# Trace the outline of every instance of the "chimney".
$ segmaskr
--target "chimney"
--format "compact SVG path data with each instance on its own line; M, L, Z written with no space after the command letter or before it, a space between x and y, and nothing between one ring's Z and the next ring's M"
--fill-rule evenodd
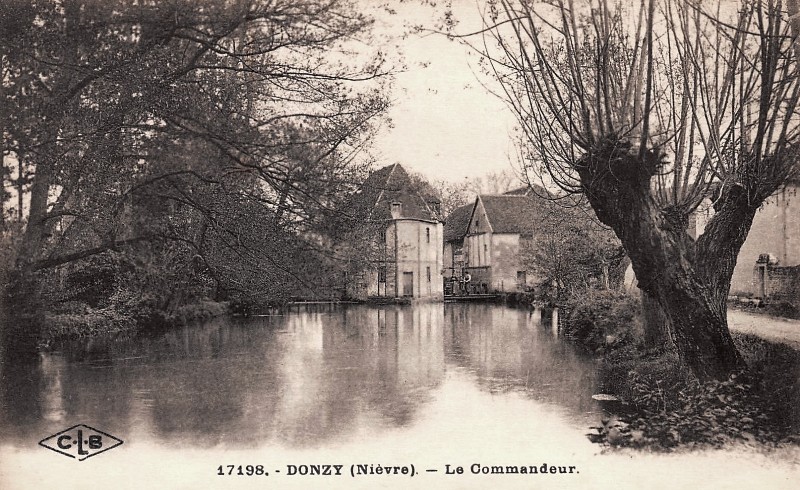
M391 213L392 219L397 219L401 218L402 214L402 203L398 201L394 201L392 202L391 203Z

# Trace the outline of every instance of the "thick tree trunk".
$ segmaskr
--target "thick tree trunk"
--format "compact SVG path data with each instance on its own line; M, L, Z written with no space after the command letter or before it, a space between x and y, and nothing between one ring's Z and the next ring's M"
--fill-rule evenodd
M671 326L669 318L662 309L657 300L640 290L640 294L642 306L642 318L644 330L644 343L646 347L664 349L670 350L675 348L674 342L672 338Z
M45 229L43 219L47 209L48 182L42 170L39 182L35 181L31 191L31 196L29 216L18 252L14 270L10 272L8 284L2 285L6 288L4 302L5 311L4 319L5 324L2 328L2 358L8 361L16 361L29 359L35 356L41 330L41 302L40 285L34 271L34 265L45 240Z
M711 290L690 271L675 269L662 276L660 285L653 288L658 300L669 320L677 349L681 357L697 376L703 379L711 378L724 379L730 374L744 368L745 364L734 344L727 326L725 297L720 292Z
M17 259L17 269L23 271L29 268L35 262L38 253L42 250L45 239L45 221L50 183L49 173L46 165L38 165L30 193L30 202L28 219L22 239L20 250Z
M746 366L735 347L727 326L726 300L737 255L746 236L761 199L734 186L728 186L717 198L716 213L697 243L687 233L689 209L660 208L650 193L650 180L660 166L660 155L647 151L642 160L627 146L617 141L599 147L598 151L586 156L577 168L585 192L599 219L614 230L629 254L641 290L658 304L671 325L673 340L682 359L698 377L722 379Z

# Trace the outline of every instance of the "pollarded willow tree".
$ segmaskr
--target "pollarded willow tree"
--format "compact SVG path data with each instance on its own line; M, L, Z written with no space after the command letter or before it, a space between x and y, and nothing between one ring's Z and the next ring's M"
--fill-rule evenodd
M699 2L695 0L643 0L639 2L495 0L488 3L480 49L522 127L526 172L565 192L585 195L600 221L613 229L628 253L641 288L666 314L674 341L683 360L700 378L723 377L745 365L727 329L726 300L737 256L760 205L795 173L799 150L800 123L797 104L800 91L797 0ZM696 240L686 232L690 216L706 198L713 203L714 215Z

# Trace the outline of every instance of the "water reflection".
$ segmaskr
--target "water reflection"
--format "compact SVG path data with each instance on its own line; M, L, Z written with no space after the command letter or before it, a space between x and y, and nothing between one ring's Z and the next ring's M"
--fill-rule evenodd
M575 429L584 428L582 414L593 409L590 397L594 385L593 364L553 336L552 324L540 321L540 313L488 305L459 305L424 304L407 307L308 308L280 315L247 319L218 319L204 324L126 340L100 339L66 345L32 365L4 365L0 385L0 432L3 442L22 446L73 424L86 423L126 437L129 444L145 441L171 446L190 445L248 447L275 444L297 447L323 447L400 428L410 430L446 382L448 369L466 372L480 390L498 394L512 390L523 392L545 405L531 405L532 412L546 405L576 420ZM534 414L521 412L520 419Z
M543 317L541 310L523 311L477 304L452 306L448 305L445 310L445 348L449 361L458 366L465 367L476 373L480 385L493 392L501 392L511 390L522 390L539 401L555 404L566 409L567 414L577 420L591 420L585 415L598 409L591 399L596 383L595 367L590 359L576 351L573 346L557 339L557 312Z

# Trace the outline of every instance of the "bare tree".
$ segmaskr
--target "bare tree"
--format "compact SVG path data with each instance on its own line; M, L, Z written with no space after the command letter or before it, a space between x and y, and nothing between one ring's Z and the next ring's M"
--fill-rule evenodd
M691 0L643 0L631 4L606 0L533 2L526 0L493 0L488 2L480 45L470 36L465 37L486 59L524 133L525 171L564 192L585 195L600 221L613 229L630 257L641 289L663 309L681 357L700 377L723 377L744 366L727 329L726 299L735 262L759 206L788 179L796 167L799 131L797 105L799 92L796 1L703 2ZM706 197L712 200L715 213L697 240L687 235L688 217Z
M519 188L521 183L518 177L510 170L501 170L488 173L482 176L474 177L465 181L466 188L474 194L493 194L491 195L501 194Z

